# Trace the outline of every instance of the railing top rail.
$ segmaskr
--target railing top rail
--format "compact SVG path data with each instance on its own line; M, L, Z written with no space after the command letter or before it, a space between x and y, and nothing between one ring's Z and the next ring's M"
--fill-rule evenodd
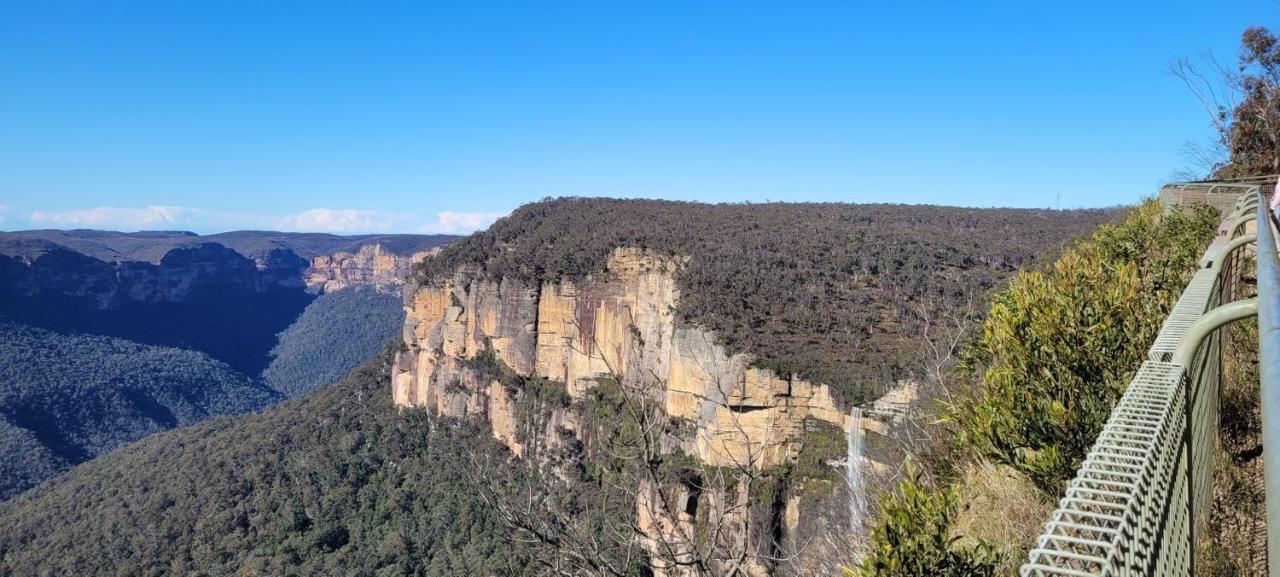
M1257 210L1257 270L1260 396L1263 444L1264 450L1263 465L1267 527L1272 528L1280 527L1280 459L1274 458L1275 452L1267 454L1265 447L1280 447L1280 352L1280 262L1276 242L1276 219L1269 210ZM1270 575L1280 575L1280 530L1267 530L1268 569ZM1261 188L1257 192L1258 206L1267 206L1267 201Z
M1272 174L1220 179L1190 181L1182 184L1208 183L1219 182L1236 182L1259 183L1274 182L1280 179L1280 173Z
M1262 185L1258 183L1242 183L1206 182L1204 183L1181 183L1167 184L1161 188L1162 192L1166 190L1193 192L1203 192L1213 194L1222 194L1236 196L1248 194Z

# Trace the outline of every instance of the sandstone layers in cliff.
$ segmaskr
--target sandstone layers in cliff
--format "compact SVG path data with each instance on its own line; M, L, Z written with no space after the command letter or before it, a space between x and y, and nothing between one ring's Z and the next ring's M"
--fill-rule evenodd
M331 292L351 286L371 286L380 291L398 292L415 264L438 253L440 249L435 248L406 255L398 255L375 243L363 245L354 253L340 251L333 254L313 257L304 275L307 288L324 292Z
M397 356L393 383L395 403L404 406L428 406L447 416L485 415L492 423L494 435L521 453L508 397L489 382L479 382L466 368L466 361L488 350L517 373L564 382L571 397L578 398L601 378L617 376L630 386L642 386L660 395L669 416L693 423L697 434L687 449L706 463L717 466L769 467L785 462L799 450L807 417L847 426L845 414L838 409L827 386L753 367L749 355L728 353L711 332L677 322L675 307L679 297L675 279L678 260L635 249L614 250L606 271L579 281L534 284L510 278L493 280L468 267L416 289L406 296L405 350Z

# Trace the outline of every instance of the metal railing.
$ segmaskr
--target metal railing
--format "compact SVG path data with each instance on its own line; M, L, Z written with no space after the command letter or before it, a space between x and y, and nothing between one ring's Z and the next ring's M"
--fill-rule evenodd
M1248 185L1214 182L1204 182L1202 183L1188 183L1170 184L1161 188L1159 198L1163 207L1167 210L1181 204L1200 203L1207 204L1216 208L1224 214L1230 213L1234 204L1241 196L1240 188Z
M1276 233L1276 222L1273 215L1266 209L1268 202L1261 192L1257 195L1258 211L1257 236L1258 240L1257 265L1259 350L1259 363L1262 439L1264 450L1264 480L1267 527L1267 560L1269 575L1280 576L1280 530L1271 530L1271 519L1280 523L1280 459L1266 458L1265 447L1280 447L1280 258L1277 254Z
M1161 189L1161 201L1169 208L1180 202L1207 202L1218 207L1225 216L1219 232L1183 293L1166 319L1147 357L1118 403L1022 567L1022 577L1193 575L1196 546L1203 533L1211 502L1213 466L1219 425L1219 389L1222 371L1220 326L1259 313L1259 330L1264 446L1280 446L1280 309L1280 270L1271 215L1264 209L1263 186L1252 182L1174 184ZM1258 298L1237 301L1241 274L1238 248L1257 242ZM1273 459L1265 467L1268 519L1280 519L1280 459ZM1270 574L1280 577L1280 531L1268 531ZM1257 236L1243 229L1256 220Z

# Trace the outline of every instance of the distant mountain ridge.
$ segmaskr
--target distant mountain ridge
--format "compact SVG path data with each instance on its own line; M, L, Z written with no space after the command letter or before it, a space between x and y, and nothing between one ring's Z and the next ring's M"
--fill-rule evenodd
M321 233L299 233L264 231L235 231L206 235L183 231L153 231L123 232L88 229L67 230L42 229L5 232L0 232L0 255L31 261L55 247L62 247L105 262L138 261L157 264L173 249L208 243L220 244L255 262L261 261L276 250L287 250L306 260L340 252L354 253L367 245L380 245L384 251L404 256L441 247L459 237L448 235L389 234L343 235Z
M277 333L289 326L318 293L367 284L396 293L410 266L455 238L447 235L373 235L341 236L328 234L242 231L208 235L169 231L121 232L90 230L35 230L0 233L0 317L57 331L108 335L148 344L197 349L254 376L265 367Z
M388 338L399 331L404 314L398 293L413 264L431 256L454 237L442 235L338 235L249 231L204 235L175 231L118 232L89 230L0 232L0 377L0 495L1 501L81 462L157 431L189 425L213 415L249 412L333 382L382 348Z

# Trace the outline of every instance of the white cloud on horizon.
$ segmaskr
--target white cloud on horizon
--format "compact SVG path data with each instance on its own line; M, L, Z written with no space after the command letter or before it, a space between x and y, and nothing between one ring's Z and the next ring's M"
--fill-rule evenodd
M169 228L199 222L205 215L204 211L185 207L171 206L150 206L138 208L104 207L58 211L34 211L28 215L28 220L34 224L58 227L85 228L105 227L136 230L143 229Z
M402 228L405 220L410 218L371 210L314 208L287 216L279 220L278 229L294 232L365 233L371 232L394 231Z
M465 234L486 228L498 219L504 217L508 213L490 212L463 212L446 211L437 213L435 222L427 224L421 231L434 234Z
M211 211L188 207L159 205L143 207L101 207L55 211L33 211L25 215L28 222L35 227L56 228L91 228L120 230L195 229L206 232L242 229L263 229L290 232L320 232L338 234L391 233L467 234L484 228L507 213L442 211L429 218L371 210L346 208L314 208L281 217L266 214ZM5 214L12 208L0 205L0 223L5 222Z

